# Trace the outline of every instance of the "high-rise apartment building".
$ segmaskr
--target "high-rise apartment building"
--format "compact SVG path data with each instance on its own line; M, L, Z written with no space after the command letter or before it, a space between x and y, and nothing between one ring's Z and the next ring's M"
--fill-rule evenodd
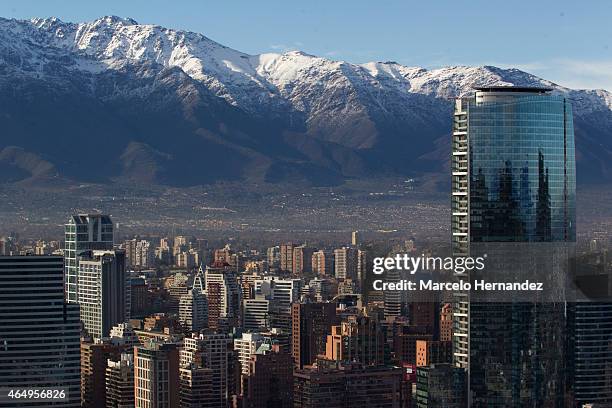
M127 266L131 268L141 268L143 269L152 267L154 264L154 250L152 245L148 240L131 239L124 242L123 246L126 252Z
M416 367L428 366L432 364L452 364L452 341L416 340Z
M332 252L323 250L320 250L313 253L311 258L312 266L312 270L313 274L317 275L326 276L334 276L335 273L334 268L334 256Z
M293 303L292 308L292 354L296 368L301 368L305 366L314 363L318 355L325 353L327 337L331 332L333 326L338 324L339 320L336 314L336 303Z
M442 305L440 312L440 318L439 327L440 335L439 337L440 341L452 341L452 328L453 322L452 307L452 303L446 303Z
M207 267L205 275L205 293L208 300L209 320L209 327L214 328L225 326L229 322L234 322L235 325L240 322L241 291L235 271L230 268L213 268Z
M349 316L338 325L332 327L331 334L327 336L325 359L333 361L343 361L358 362L366 366L384 365L387 363L385 331L381 327L380 323L376 318L361 314Z
M267 254L266 260L267 258L268 267L271 269L278 268L280 265L280 248L279 246L276 246L272 247L268 247L266 256Z
M101 214L80 214L71 217L65 225L65 245L64 252L65 264L64 269L65 287L66 299L70 302L76 303L78 294L78 258L81 252L89 250L113 250L113 223L110 216Z
M264 337L259 333L243 333L241 337L234 339L234 349L237 353L238 358L241 368L241 373L244 375L248 375L250 366L249 364L251 356L255 354L255 353L264 342Z
M284 349L277 344L266 344L263 345L250 357L249 362L248 374L242 376L242 408L249 408L268 407L283 408L292 408L293 368L291 356L288 351Z
M335 249L334 251L335 277L339 279L357 279L357 249L350 247L342 247L344 248Z
M179 406L179 352L176 344L159 342L151 340L140 346L134 347L134 391L136 408L173 408Z
M290 243L287 243L280 245L280 270L283 272L293 272L293 260L294 244Z
M82 321L85 329L92 337L97 338L107 337L112 327L117 324L129 320L130 306L130 281L125 266L125 252L120 250L112 251L93 250L82 252L78 258L78 288L77 299L80 309Z
M395 367L366 367L357 363L343 363L328 366L318 365L308 366L294 371L293 407L298 408L342 408L359 406L370 407L400 408L404 406L405 397L402 392L403 369Z
M134 382L134 365L133 354L129 353L124 353L118 358L107 359L105 382L106 398L106 408L131 408L135 407L134 394L135 387Z
M80 327L78 306L74 304L67 304L64 299L64 258L55 256L10 256L0 258L0 387L14 389L35 388L54 388L65 390L66 399L59 401L32 401L30 407L80 407ZM15 407L14 403L0 402L0 407L11 408Z
M124 347L118 344L114 344L109 341L99 341L91 342L83 340L81 344L81 402L83 407L100 408L106 408L106 377L107 359L119 359L123 350L124 352Z
M213 373L211 369L197 366L194 362L179 369L180 385L180 408L213 408L219 406L214 399L212 393L212 379Z
M314 248L310 248L305 245L294 247L293 253L292 264L292 273L296 276L300 276L304 274L308 274L312 272L312 256L314 252Z
M571 105L564 96L550 93L550 89L514 87L489 87L477 89L473 96L458 99L455 105L452 141L452 241L454 256L467 256L474 253L477 246L503 243L498 248L509 248L511 243L529 243L532 249L539 245L546 249L552 243L570 244L575 241L575 175L574 136ZM489 303L475 302L465 294L458 294L453 308L454 320L454 364L468 370L470 403L474 406L500 407L517 406L559 405L563 394L564 355L563 350L563 305L526 302ZM504 264L499 258L493 260L498 264Z
M275 277L265 277L255 281L255 292L256 298L262 298L270 300L270 317L269 322L271 328L277 328L285 330L287 332L291 332L291 304L299 300L303 282L299 279L282 279Z
M185 337L183 347L180 353L180 367L185 368L195 367L198 368L202 367L211 370L209 398L207 400L210 407L222 408L226 407L230 396L229 393L230 381L229 346L231 341L228 335L212 333L194 334L190 337ZM203 373L191 374L184 373L184 376L197 375L203 376L208 374Z

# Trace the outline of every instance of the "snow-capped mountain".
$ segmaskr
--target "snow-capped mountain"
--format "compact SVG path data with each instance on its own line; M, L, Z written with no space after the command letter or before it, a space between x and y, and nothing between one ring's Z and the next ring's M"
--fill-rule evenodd
M338 183L345 177L439 171L448 156L451 98L472 92L474 86L499 85L548 86L570 97L574 105L580 178L587 181L612 180L610 161L612 154L612 94L604 90L571 90L517 69L457 66L431 70L388 62L373 62L359 65L312 56L299 51L250 55L228 48L200 34L150 25L141 25L130 19L106 17L87 23L67 23L54 18L25 21L0 19L0 114L6 121L0 143L0 162L12 180L45 175L87 180L131 179L138 181L191 185L222 179L260 179L273 182L306 179L313 183Z

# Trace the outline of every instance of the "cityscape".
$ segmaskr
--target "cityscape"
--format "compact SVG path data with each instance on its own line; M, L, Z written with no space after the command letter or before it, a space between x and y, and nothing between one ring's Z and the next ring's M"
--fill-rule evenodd
M412 68L394 62L352 64L294 51L248 55L197 34L108 15L88 23L69 23L56 18L0 18L0 112L8 136L0 136L0 408L38 407L127 408L612 408L612 216L610 180L612 94L605 90L571 89L513 68L480 67ZM412 291L409 283L427 281L426 290ZM39 134L43 120L57 138Z

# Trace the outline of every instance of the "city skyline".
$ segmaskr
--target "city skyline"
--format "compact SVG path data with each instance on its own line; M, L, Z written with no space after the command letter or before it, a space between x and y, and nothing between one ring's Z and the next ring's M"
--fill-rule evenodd
M463 4L446 0L434 4L394 0L381 4L342 1L295 4L272 0L263 3L143 2L80 3L73 0L40 2L8 0L0 5L0 399L0 407L163 408L612 408L612 113L611 8L601 0L588 7L568 1L495 4L479 0Z

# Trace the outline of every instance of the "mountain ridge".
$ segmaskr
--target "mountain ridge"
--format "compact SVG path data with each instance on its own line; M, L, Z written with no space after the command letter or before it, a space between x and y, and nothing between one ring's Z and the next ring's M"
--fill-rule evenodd
M198 185L223 180L252 180L274 182L303 182L316 185L336 184L349 177L366 177L372 175L419 175L443 172L448 149L452 98L470 93L475 86L509 85L550 87L572 100L575 117L579 181L593 183L612 181L612 94L605 90L573 90L514 68L454 66L429 70L390 62L351 63L326 59L298 51L250 55L224 46L199 33L170 29L112 15L86 23L67 23L55 18L24 20L0 19L0 113L5 116L8 135L0 138L0 150L12 145L49 163L58 174L69 179L100 182L126 180L174 185ZM88 161L77 156L88 150L97 156ZM14 160L1 162L4 166L14 166Z

